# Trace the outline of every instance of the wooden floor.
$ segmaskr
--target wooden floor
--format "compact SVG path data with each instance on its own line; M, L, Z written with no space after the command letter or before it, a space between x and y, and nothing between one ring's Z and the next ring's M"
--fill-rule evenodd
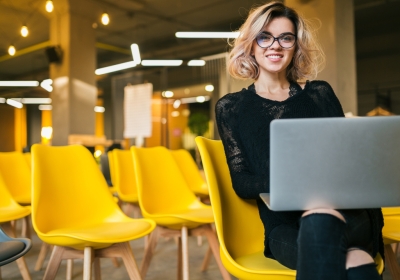
M155 253L146 276L145 280L173 280L177 279L177 273L176 269L177 263L177 255L176 251L177 247L173 239L168 240L160 239L156 248ZM201 264L208 245L206 240L203 236L202 246L198 246L196 237L189 237L189 254L190 268L189 272L191 280L201 280L222 279L221 275L214 259L212 258L207 272L200 272ZM110 259L101 259L101 271L103 280L123 280L130 279L121 260L119 267L115 267ZM32 237L33 247L26 255L26 260L31 274L32 280L38 280L43 278L44 272L44 268L40 271L34 271L36 260L40 250L41 242L34 233ZM15 261L5 266L1 267L1 275L3 280L22 279ZM139 266L142 259L143 253L144 239L139 239L131 242L131 246L136 260ZM74 260L73 279L82 279L83 275L83 265L81 260ZM64 261L59 268L56 279L66 279L66 264ZM383 280L394 280L386 269ZM50 255L50 253L46 258L44 265L46 265ZM232 280L237 279L232 277Z
M173 280L177 279L177 245L173 239L166 240L161 238L158 242L155 252L145 279L148 280ZM202 245L197 245L197 237L189 237L189 259L190 263L189 274L191 280L201 280L222 279L220 272L215 261L212 256L209 267L207 272L200 272L201 265L208 246L205 236L202 240ZM110 259L101 259L101 266L102 280L124 280L129 278L121 259L119 267L115 267ZM38 280L43 278L44 272L44 268L40 271L34 271L35 264L41 247L41 242L34 233L32 238L33 246L29 252L25 256L27 264L31 274L32 280ZM1 275L3 280L22 279L15 261L5 266L1 267ZM144 246L144 239L139 239L134 241L130 242L138 266L140 266L143 254ZM73 279L82 279L83 275L83 265L82 260L74 260ZM66 279L66 263L64 260L57 274L56 279ZM47 264L50 255L49 253L43 266ZM237 279L232 276L232 280Z

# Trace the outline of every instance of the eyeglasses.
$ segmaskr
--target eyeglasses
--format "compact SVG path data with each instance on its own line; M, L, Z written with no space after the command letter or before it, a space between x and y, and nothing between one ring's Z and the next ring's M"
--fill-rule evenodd
M276 40L282 48L287 49L293 47L296 41L296 36L290 33L279 35L281 36L275 37L270 34L262 32L256 37L256 41L258 45L262 48L267 48L271 47L274 43Z

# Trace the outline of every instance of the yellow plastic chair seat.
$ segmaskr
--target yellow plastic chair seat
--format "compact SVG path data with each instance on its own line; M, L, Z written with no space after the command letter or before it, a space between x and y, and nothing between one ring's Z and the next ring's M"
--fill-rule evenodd
M274 279L289 279L293 280L293 278L296 274L296 271L285 267L275 260L271 259L268 259L264 256L263 251L260 251L255 253L239 257L234 260L237 265L233 265L231 260L226 260L226 254L221 254L222 261L229 271L237 271L236 275L241 279L248 279L250 273L251 275L251 279L257 280L266 279L267 275L270 274L274 276L273 280ZM279 275L279 278L276 278L276 275ZM246 273L242 273L243 270Z
M29 215L30 215L31 211L31 207L29 206L21 206L17 208L13 205L12 206L6 207L1 207L0 216L0 223L5 222L11 221L13 220L17 220Z
M18 204L26 205L30 205L31 203L31 195L23 194L19 195L15 195L13 196L16 202L20 203Z
M149 220L138 220L134 223L131 221L126 222L105 223L90 225L83 227L81 226L77 227L52 230L46 233L40 233L39 237L46 242L50 244L61 245L71 247L78 249L82 249L87 246L93 247L95 249L106 247L114 243L120 243L143 237L151 232L154 228L155 224L149 223Z
M136 194L130 194L126 195L119 193L118 192L118 196L122 201L132 203L138 203L138 195Z
M384 238L384 243L387 244L396 243L400 241L400 216L384 216L384 226L382 230L382 234Z
M158 225L170 228L177 229L181 229L183 224L184 225L189 228L194 228L206 223L213 223L214 219L212 209L210 206L202 206L201 208L189 209L184 209L181 211L177 210L169 212L168 214L162 213L153 213L148 217L155 221ZM146 216L146 214L143 215Z
M400 215L400 207L384 207L383 209L382 207L382 212L383 216L389 216L396 215Z

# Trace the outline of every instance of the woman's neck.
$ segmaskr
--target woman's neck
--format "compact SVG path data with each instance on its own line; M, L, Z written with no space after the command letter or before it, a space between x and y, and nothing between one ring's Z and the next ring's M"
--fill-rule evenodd
M272 100L281 101L286 100L289 96L289 91L290 83L287 78L280 75L262 75L254 82L256 93L262 97Z

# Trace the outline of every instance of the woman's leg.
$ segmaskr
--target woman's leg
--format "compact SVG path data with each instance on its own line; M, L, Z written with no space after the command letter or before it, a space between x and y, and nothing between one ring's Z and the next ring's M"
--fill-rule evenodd
M273 258L283 265L287 267L292 269L296 269L297 259L297 253L298 249L297 244L297 239L299 231L299 227L296 225L287 225L283 224L274 228L270 233L268 239L268 243L267 245L273 255Z
M339 210L346 220L347 226L346 234L349 249L348 249L346 261L347 277L348 280L382 280L376 268L376 265L372 257L372 230L369 216L365 210Z
M329 213L320 213L306 212L301 219L298 241L298 252L297 273L296 280L347 280L346 266L346 260L347 249L346 242L346 224L342 219L341 215L335 216Z
M376 266L373 259L368 253L360 249L350 248L347 254L346 268L347 270L347 280L380 280L382 279L377 271Z

